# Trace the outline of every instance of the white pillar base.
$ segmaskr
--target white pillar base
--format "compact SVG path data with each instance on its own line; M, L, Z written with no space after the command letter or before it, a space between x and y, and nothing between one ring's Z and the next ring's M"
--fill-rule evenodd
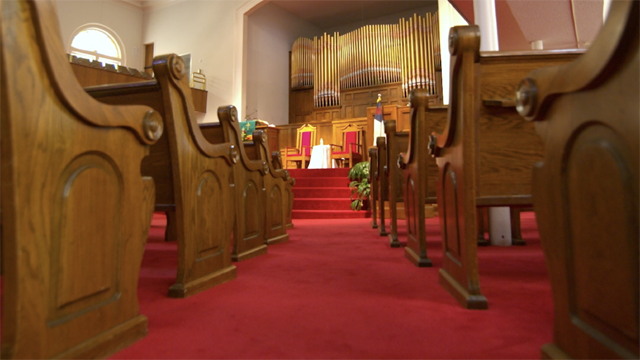
M508 246L512 245L511 226L510 211L510 207L492 207L488 209L489 221L489 225L490 241L491 245L500 246Z

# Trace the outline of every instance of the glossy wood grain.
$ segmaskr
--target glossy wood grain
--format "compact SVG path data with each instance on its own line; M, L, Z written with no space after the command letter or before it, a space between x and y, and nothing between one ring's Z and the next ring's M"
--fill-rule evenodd
M140 176L140 164L162 132L162 118L147 106L107 106L89 97L75 79L62 45L55 5L49 1L10 1L0 3L1 69L0 117L2 126L1 136L3 244L2 260L4 268L2 299L2 358L99 358L106 357L143 337L147 332L147 318L140 314L137 295L138 275L153 210L154 184L152 178Z
M579 59L566 65L539 69L529 73L518 91L518 107L521 114L534 122L544 145L544 159L534 169L533 184L534 205L553 293L554 307L554 340L542 348L542 358L611 359L617 358L634 359L640 355L639 302L639 215L640 113L639 109L640 89L639 3L635 1L614 1L611 7L607 21L588 51Z
M387 236L389 235L386 230L386 226L384 206L385 201L388 201L389 187L387 161L388 161L386 137L381 136L376 138L376 143L378 159L378 188L379 210L379 217L380 221L379 232L380 236Z
M426 89L416 89L410 94L411 109L409 142L406 152L401 152L397 164L402 170L404 174L404 195L405 215L407 227L407 244L405 248L405 256L417 266L431 266L432 262L427 255L425 222L426 218L425 205L436 203L436 186L437 165L434 158L430 156L428 146L431 133L435 131L442 131L446 121L448 106L430 105L430 97Z
M398 218L397 211L397 204L403 202L404 176L402 170L397 167L397 160L401 151L406 151L408 146L409 134L407 131L401 132L396 131L396 120L385 120L384 125L386 137L386 171L383 173L387 176L385 186L388 186L388 193L390 226L389 241L391 247L400 247L401 245L398 239L397 232L397 222ZM419 266L429 266L420 264Z
M379 185L378 155L378 151L377 147L372 147L368 149L369 158L370 174L369 180L370 184L370 196L371 208L372 220L371 225L374 229L378 228L377 215L377 209L379 205L379 193L378 189Z
M230 141L238 151L239 160L234 169L234 185L236 208L236 213L233 237L232 257L233 261L242 261L268 253L265 242L265 222L266 212L265 205L266 201L265 178L268 174L268 166L262 157L257 145L253 143L243 143L242 134L237 119L237 112L234 106L220 106L218 110L218 117L221 124L228 124L228 126L219 127L224 133L225 141ZM207 131L206 136L210 136Z
M273 157L270 150L269 137L267 133L261 130L254 131L253 138L260 152L260 157L265 160L268 167L268 172L264 178L264 185L266 197L265 204L265 243L271 245L288 241L290 236L287 233L287 215L291 217L290 213L291 209L289 206L290 198L293 194L293 182L287 170L279 169L273 162Z
M153 177L162 192L158 192L155 201L157 211L166 211L168 220L166 235L178 243L178 258L176 282L169 289L169 297L186 297L236 278L236 268L231 263L230 247L236 208L235 196L231 186L234 182L234 170L239 158L239 152L235 144L229 141L213 144L205 140L198 126L182 59L175 54L156 56L153 67L156 80L140 83L110 85L86 88L91 95L102 102L112 104L142 104L150 106L160 113L165 120L166 132L157 145L152 147L149 157L143 162L142 173ZM234 126L223 122L224 127Z
M432 154L437 157L438 171L437 193L439 214L445 255L440 273L440 283L466 308L487 309L488 302L480 290L477 256L478 229L477 216L477 207L503 206L528 206L532 205L531 192L531 177L533 164L541 159L541 142L532 125L519 117L514 107L515 91L519 80L533 69L566 63L577 58L582 53L574 51L520 52L479 52L480 36L477 26L453 27L449 35L451 58L451 92L448 119L442 135L434 135L430 147Z

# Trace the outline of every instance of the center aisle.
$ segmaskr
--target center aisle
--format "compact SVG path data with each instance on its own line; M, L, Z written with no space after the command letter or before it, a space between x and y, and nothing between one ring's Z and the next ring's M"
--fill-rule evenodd
M270 246L268 254L238 264L238 277L234 280L185 299L171 299L165 295L175 276L176 245L162 242L163 224L156 218L143 261L139 289L141 313L149 317L149 334L140 341L114 355L112 359L195 359L381 359L496 359L539 358L540 346L552 340L552 298L533 213L524 213L522 221L522 233L528 244L522 247L489 247L478 249L482 290L489 301L490 310L478 311L464 310L438 283L438 267L443 263L437 218L427 220L428 252L434 264L434 268L417 268L404 258L403 249L389 249L386 239L370 228L370 219L332 220L296 220L287 243ZM404 230L405 222L399 221L399 230Z

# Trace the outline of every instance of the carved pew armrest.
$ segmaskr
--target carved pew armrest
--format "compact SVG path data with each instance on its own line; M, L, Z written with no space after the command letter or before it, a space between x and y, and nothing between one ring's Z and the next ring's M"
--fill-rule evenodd
M430 155L435 158L440 157L440 150L446 146L444 139L444 135L443 137L441 134L433 133L429 136L429 142L428 146Z
M405 170L406 168L408 164L409 158L406 154L401 152L401 153L398 154L397 164L398 168Z

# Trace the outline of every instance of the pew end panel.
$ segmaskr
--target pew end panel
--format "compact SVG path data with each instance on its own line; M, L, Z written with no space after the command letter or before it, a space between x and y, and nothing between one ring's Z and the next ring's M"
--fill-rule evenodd
M294 226L292 219L292 214L294 197L292 188L295 184L295 179L290 177L289 172L285 170L287 175L288 181L287 179L288 184L285 188L285 201L286 206L285 211L285 221L287 229L293 228ZM277 170L284 169L283 165L282 154L278 151L273 151L271 154L272 164Z
M278 169L273 163L272 157L270 153L270 147L267 133L261 130L254 132L253 138L256 143L261 154L261 158L265 159L268 167L268 174L265 175L264 181L264 185L266 196L265 209L266 207L265 228L265 244L271 245L288 241L289 237L287 230L286 222L289 198L287 193L292 193L292 182L288 171L283 169Z
M140 163L163 131L162 120L158 113L145 106L106 106L89 97L75 79L61 41L55 4L49 1L11 1L0 3L0 83L1 159L2 235L3 243L2 358L99 358L106 357L144 337L147 332L147 318L139 312L137 289L140 266L153 211L154 180L140 175Z
M370 193L372 208L371 212L372 214L372 220L371 225L373 229L378 228L377 217L377 209L379 200L378 187L379 176L378 171L378 151L377 147L370 147L368 150L369 157L370 171L370 185L371 183Z
M449 48L451 55L451 73L450 103L448 111L448 119L442 134L432 133L429 145L430 153L436 157L438 168L438 179L436 183L438 210L443 243L443 266L439 271L439 282L466 309L488 309L488 302L480 290L477 266L477 239L476 204L477 177L475 164L476 158L474 140L477 135L480 103L479 90L479 78L475 75L480 72L479 55L480 36L478 26L465 27L453 27L449 34Z
M389 185L388 187L388 170L387 163L388 159L387 152L387 144L386 137L382 136L376 138L376 143L378 158L378 188L379 210L379 217L380 221L379 232L379 236L387 236L390 234L386 232L385 210L384 202L388 200Z
M421 259L428 260L426 245L426 230L425 226L426 212L425 205L436 203L435 184L437 172L437 166L435 161L429 154L428 146L429 136L433 131L442 131L446 122L447 106L428 105L433 101L434 96L429 95L427 89L414 89L410 95L411 111L409 126L410 131L407 151L399 154L397 165L404 171L404 187L405 215L407 227L407 244L404 255L416 265L420 264Z
M236 268L231 262L230 250L236 204L230 187L234 180L233 172L240 155L236 146L228 141L213 143L207 141L198 126L182 59L175 54L156 56L153 66L156 80L142 83L109 85L86 88L87 92L100 101L109 104L143 104L151 106L163 115L167 129L165 139L151 149L151 154L142 167L143 174L153 176L159 188L167 190L156 197L156 211L166 211L168 221L166 233L167 239L178 241L178 263L176 281L169 289L169 297L187 297L236 278Z
M457 271L461 276L450 290L466 288L466 292L479 291L477 255L477 245L481 234L479 226L482 222L478 214L478 207L493 207L497 206L520 207L531 206L531 173L533 164L541 159L541 142L532 125L522 120L515 111L515 89L523 75L536 68L566 63L578 57L584 51L481 52L476 48L480 40L476 27L454 27L450 33L450 48L452 55L451 80L451 105L449 109L449 120L443 136L434 136L430 148L437 161L441 174L450 177L449 188L457 187L458 191L440 189L444 197L443 202L449 209L439 208L443 227L456 227L455 223L465 224L454 232L450 229L444 232L446 247L455 248L458 234L466 254L444 268L460 267ZM448 219L447 210L457 214L456 223ZM441 177L439 183L443 188L447 186L446 178ZM454 208L456 202L461 204ZM465 296L458 294L459 299Z
M403 202L403 175L401 171L397 166L397 159L401 150L406 150L408 142L408 132L396 132L396 120L385 120L384 124L386 139L386 175L387 179L389 212L390 224L389 243L390 247L395 248L402 247L397 236L397 202ZM427 259L416 264L418 266L430 266L430 260Z
M640 73L639 21L640 5L637 1L617 1L612 4L607 21L588 51L576 61L563 66L538 69L528 74L518 90L518 109L521 115L534 122L544 144L544 159L533 170L533 199L554 299L554 331L553 342L542 347L542 358L562 358L636 358L640 355L639 304L639 199L640 129L639 123Z
M232 260L237 262L247 260L267 253L267 246L265 242L265 205L266 197L264 185L265 178L268 174L268 167L265 160L261 158L258 146L253 142L245 144L242 140L242 134L237 117L237 110L233 105L219 106L217 113L221 126L217 131L222 131L225 140L230 142L238 151L238 160L233 172L234 186L235 218L233 230L233 243L231 256ZM212 140L222 135L218 134L210 138ZM207 130L217 129L215 127L211 127ZM208 133L204 137L210 137Z

